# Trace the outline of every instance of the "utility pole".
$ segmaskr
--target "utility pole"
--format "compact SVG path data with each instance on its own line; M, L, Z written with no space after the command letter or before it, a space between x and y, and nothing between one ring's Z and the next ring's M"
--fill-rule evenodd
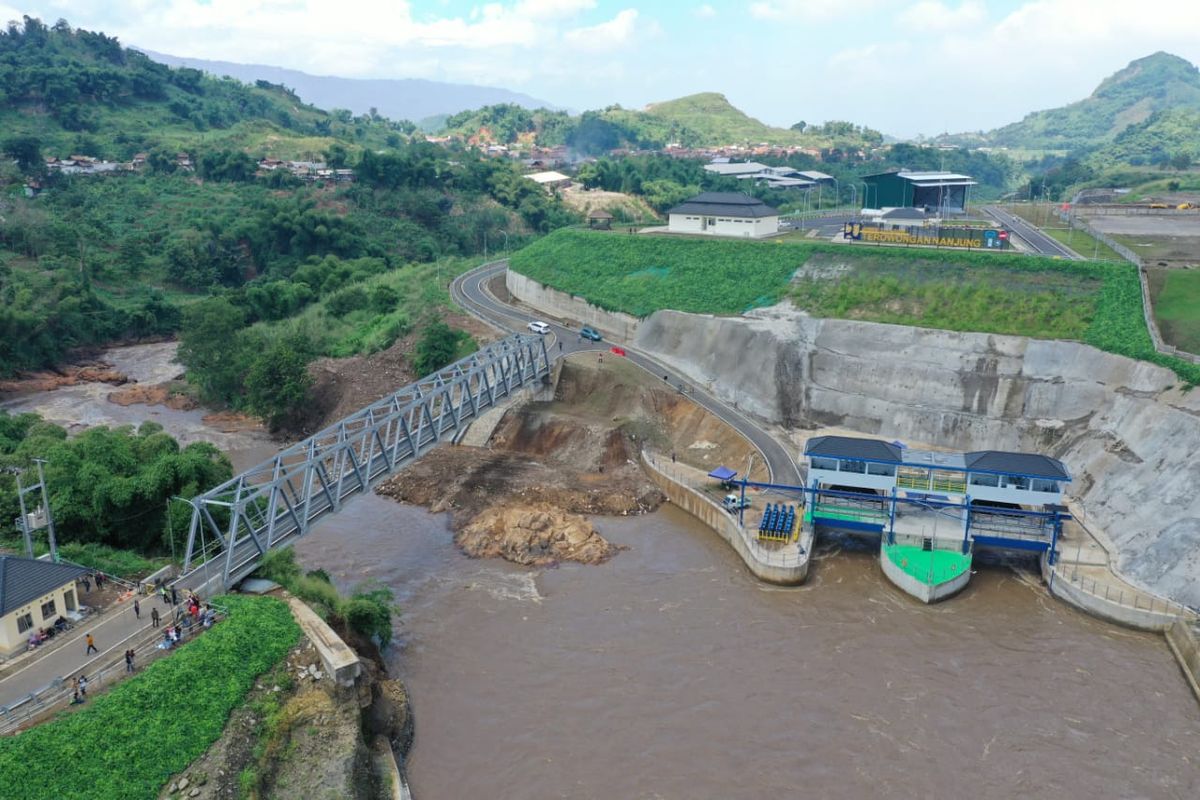
M45 526L47 527L49 548L52 560L58 562L55 531L44 477L43 464L47 463L45 459L34 458L38 473L38 482L31 486L25 486L21 480L22 472L19 468L11 467L6 470L16 477L20 515L18 526L22 533L27 557L34 558L34 551L32 537L33 529L30 517L34 517L34 523L38 522L39 518L37 513L30 515L24 497L31 492L40 491L42 499L41 512L45 517ZM40 523L35 527L43 527Z
M56 540L53 518L51 508L49 503L43 469L43 464L48 463L45 459L35 458L34 461L37 466L40 488L47 521L48 542L52 561L53 560L56 564L59 560L57 553Z

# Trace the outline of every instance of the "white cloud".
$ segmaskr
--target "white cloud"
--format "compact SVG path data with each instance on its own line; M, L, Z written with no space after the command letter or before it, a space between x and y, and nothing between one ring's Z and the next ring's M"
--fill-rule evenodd
M852 19L873 11L875 7L896 2L893 0L857 0L851 4L843 0L761 0L750 5L751 15L756 18L783 21L824 21L840 18Z
M964 0L956 8L937 0L922 0L903 11L897 16L897 22L902 27L917 33L961 32L976 30L988 17L986 8L982 0Z
M566 41L578 48L594 52L606 51L621 47L629 43L636 32L635 24L639 16L637 9L626 9L621 11L612 19L599 24L567 31L564 36Z
M705 3L694 9L693 14L700 18L712 18L717 15L717 11L712 5Z

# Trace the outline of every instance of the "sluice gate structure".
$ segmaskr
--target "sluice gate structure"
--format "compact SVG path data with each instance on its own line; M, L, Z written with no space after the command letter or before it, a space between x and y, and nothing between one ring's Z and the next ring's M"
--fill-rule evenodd
M290 544L306 533L318 518L338 510L347 498L369 491L376 483L413 461L441 442L449 441L479 415L520 390L548 379L552 363L542 336L513 334L364 408L189 501L193 507L182 574L174 585L207 593L225 590L252 573L268 550Z

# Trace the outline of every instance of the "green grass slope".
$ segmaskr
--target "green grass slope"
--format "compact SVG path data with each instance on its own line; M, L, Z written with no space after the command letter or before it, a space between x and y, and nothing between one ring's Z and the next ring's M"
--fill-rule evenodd
M512 269L548 285L582 297L602 308L643 316L664 308L699 313L735 314L788 297L798 306L818 316L885 322L946 329L1078 340L1117 354L1147 360L1171 368L1189 384L1200 383L1200 367L1155 353L1143 320L1139 282L1132 264L1066 261L1029 256L892 248L869 248L805 242L718 240L685 237L633 236L562 229L512 255Z
M149 800L156 797L170 776L185 768L220 736L230 712L242 701L257 676L279 661L299 638L299 629L285 604L278 599L232 596L218 599L230 608L230 617L199 637L79 709L15 737L0 739L0 794L24 800L61 800L66 797L94 800Z

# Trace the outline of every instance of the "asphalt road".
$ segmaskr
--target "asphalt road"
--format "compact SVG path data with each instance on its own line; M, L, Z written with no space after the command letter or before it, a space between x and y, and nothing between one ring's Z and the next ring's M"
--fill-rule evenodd
M527 324L533 320L545 321L551 329L547 348L552 360L575 352L592 351L606 352L611 345L580 339L577 329L514 304L505 304L487 290L486 284L507 269L507 262L501 261L484 265L455 279L450 286L452 296L459 305L474 316L505 331L528 332ZM688 397L742 433L756 446L767 465L772 482L799 486L802 481L797 465L785 447L761 426L693 384L686 378L630 345L622 345L629 360L656 376L666 376L673 387L683 386ZM739 468L745 465L728 465L732 468Z
M1032 225L1021 218L995 206L984 206L983 211L1015 234L1035 251L1040 254L1080 260L1081 256L1042 232Z

